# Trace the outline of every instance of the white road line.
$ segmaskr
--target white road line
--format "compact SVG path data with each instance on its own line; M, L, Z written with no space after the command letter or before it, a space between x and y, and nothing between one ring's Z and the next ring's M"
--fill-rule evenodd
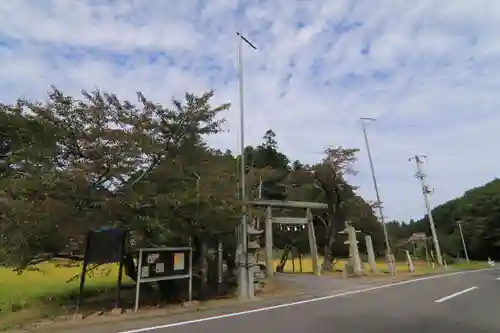
M435 301L435 303L441 303L448 300L466 293L478 288L475 286L469 288L452 294L442 298Z
M233 313L220 315L185 321L135 329L117 332L118 333L139 333L156 330L185 326L205 322L246 315L261 312L269 311L277 309L295 306L337 298L377 290L383 289L395 286L404 285L413 283L423 281L464 274L493 270L490 268L485 269L468 271L463 271L429 276L382 285L356 290L346 292L317 298L282 304Z
M500 277L498 277L494 280L500 280Z

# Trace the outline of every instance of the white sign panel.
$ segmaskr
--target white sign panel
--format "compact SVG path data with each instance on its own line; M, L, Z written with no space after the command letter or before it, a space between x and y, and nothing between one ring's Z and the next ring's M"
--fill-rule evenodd
M141 278L145 278L149 277L149 266L143 266L141 269Z
M185 266L185 258L184 253L174 253L174 270L184 270Z
M156 263L155 267L155 271L157 274L165 272L164 271L164 263Z
M147 263L150 264L154 264L159 258L160 254L158 253L151 253L153 254L149 254L147 258Z

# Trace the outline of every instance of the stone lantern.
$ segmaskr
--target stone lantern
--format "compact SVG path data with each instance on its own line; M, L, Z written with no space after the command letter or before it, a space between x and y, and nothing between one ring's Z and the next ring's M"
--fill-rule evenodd
M260 248L259 242L258 241L259 237L263 234L264 230L258 230L250 225L247 226L248 244L248 259L249 283L249 287L259 290L262 284L263 276L262 276L259 263L257 259L257 254ZM254 294L253 290L251 294Z

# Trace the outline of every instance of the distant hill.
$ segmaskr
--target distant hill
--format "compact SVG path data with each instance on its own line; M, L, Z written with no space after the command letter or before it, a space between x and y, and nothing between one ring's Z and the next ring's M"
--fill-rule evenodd
M436 227L442 252L449 257L455 258L458 254L463 258L463 253L457 221L462 221L463 230L470 258L482 260L488 257L498 260L500 259L500 179L495 179L487 184L466 191L462 196L435 207L432 212ZM421 220L407 224L392 223L389 229L399 244L404 240L409 238L413 233L424 232L430 236L430 230L427 215Z

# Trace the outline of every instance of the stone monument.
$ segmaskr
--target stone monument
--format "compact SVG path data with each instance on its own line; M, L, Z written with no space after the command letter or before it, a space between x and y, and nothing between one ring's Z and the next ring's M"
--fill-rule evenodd
M346 222L346 228L338 233L343 234L347 234L348 240L343 243L349 245L349 257L346 264L344 269L344 273L346 277L354 275L355 276L362 276L364 273L363 265L359 253L358 242L356 238L356 233L361 231L356 229L349 223L351 222Z
M396 275L397 265L396 267L396 262L394 254L390 253L392 254L387 253L386 256L386 260L388 268L389 274L394 275Z
M410 253L408 250L404 250L406 256L408 268L408 270L410 273L414 273L415 269Z
M366 249L367 247L368 262L370 269L372 272L377 273L378 271L376 265L375 255L374 252L372 239L370 235L365 235Z

